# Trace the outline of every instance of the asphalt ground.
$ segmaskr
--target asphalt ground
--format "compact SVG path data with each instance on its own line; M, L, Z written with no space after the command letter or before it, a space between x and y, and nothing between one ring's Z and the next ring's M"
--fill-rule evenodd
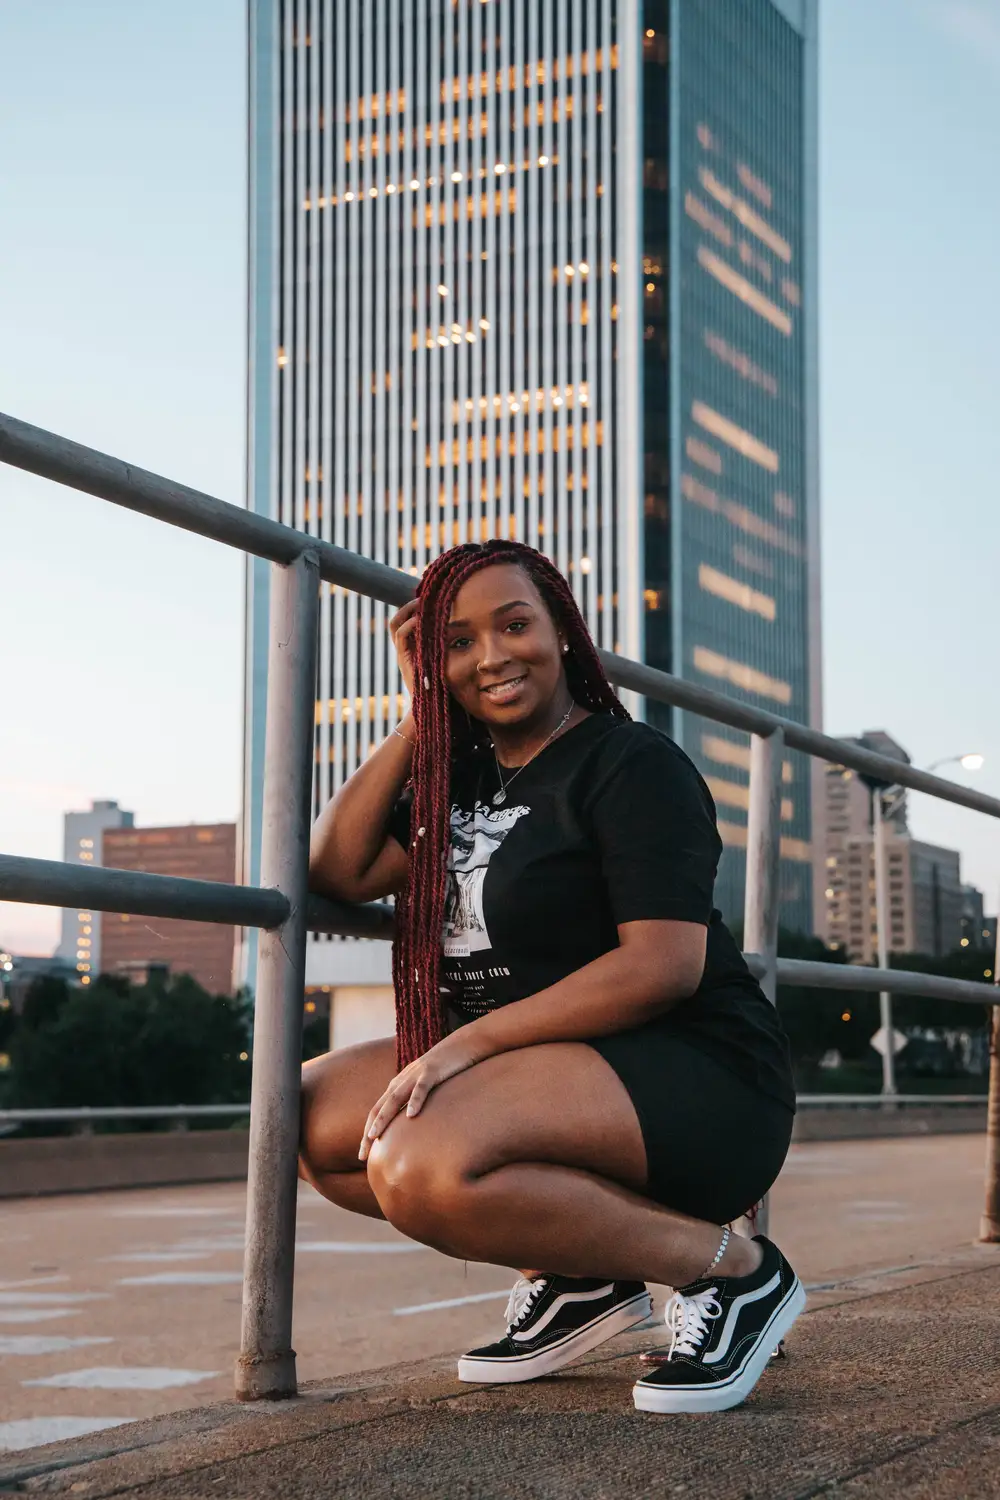
M0 1207L0 1450L19 1450L229 1398L239 1329L244 1190L239 1184L13 1201ZM773 1197L771 1231L812 1291L811 1308L839 1305L844 1298L902 1291L944 1268L997 1264L1000 1252L970 1250L982 1207L983 1138L963 1135L795 1145ZM404 1239L388 1226L337 1211L303 1185L300 1193L295 1332L300 1380L325 1382L432 1356L451 1355L498 1332L512 1273L504 1268L457 1263Z

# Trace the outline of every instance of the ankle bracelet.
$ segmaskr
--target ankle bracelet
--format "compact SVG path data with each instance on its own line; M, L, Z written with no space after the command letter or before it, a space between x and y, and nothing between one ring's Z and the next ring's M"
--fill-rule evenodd
M709 1277L724 1256L731 1236L731 1228L726 1226L723 1233L723 1237L718 1250L713 1260L697 1280L702 1280Z

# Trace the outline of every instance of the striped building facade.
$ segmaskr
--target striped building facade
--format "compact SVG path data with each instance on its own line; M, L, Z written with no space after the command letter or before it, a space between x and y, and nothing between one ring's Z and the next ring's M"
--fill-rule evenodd
M815 16L803 0L250 0L250 257L249 506L298 528L418 575L429 560L457 541L510 535L542 548L567 575L599 644L773 707L766 693L776 683L783 713L815 718L810 597L809 359L807 238L808 116ZM404 712L383 605L323 586L315 744L317 809ZM257 879L266 683L267 570L253 563L248 571L244 876ZM715 783L733 787L731 899L739 900L739 827L745 823L745 746L739 735L660 716L711 777L703 743L723 749ZM388 959L381 946L313 939L308 976L316 985L384 982ZM796 115L763 79L750 79L746 144L725 94L744 54L774 68L780 89L801 101ZM788 835L805 849L809 839L808 780L803 780ZM774 135L782 180L768 186L767 134ZM703 277L691 314L685 276ZM780 198L773 224L760 197Z

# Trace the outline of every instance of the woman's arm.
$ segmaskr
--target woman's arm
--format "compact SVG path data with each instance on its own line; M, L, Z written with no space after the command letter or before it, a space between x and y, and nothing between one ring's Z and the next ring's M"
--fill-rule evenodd
M621 944L541 992L504 1006L457 1029L401 1071L371 1109L358 1156L366 1161L373 1141L402 1109L415 1116L433 1089L448 1078L496 1054L538 1044L608 1035L638 1025L664 1012L697 990L705 965L707 928L698 922L654 919L624 922L617 927Z
M505 1051L538 1044L607 1035L638 1026L665 1012L697 990L705 965L707 929L699 923L673 920L645 920L622 923L618 929L620 944L546 989L503 1006L461 1028L455 1035L474 1050L476 1062Z
M407 715L398 727L342 786L314 824L310 844L309 881L311 891L357 902L373 900L401 889L407 879L408 855L395 838L385 832L388 819L410 775L414 729L411 715Z

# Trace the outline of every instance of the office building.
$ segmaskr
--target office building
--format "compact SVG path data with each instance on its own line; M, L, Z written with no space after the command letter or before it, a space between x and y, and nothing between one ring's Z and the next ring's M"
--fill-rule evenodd
M855 771L824 762L821 770L823 791L817 828L816 931L831 947L844 949L855 962L876 963L878 956L871 792ZM985 933L981 893L961 882L959 853L914 839L909 829L906 791L892 795L886 815L889 907L888 951L942 955L955 951L970 933ZM908 753L885 731L867 731L858 737L842 737L849 743L910 763Z
M102 862L102 841L105 830L133 827L134 815L120 808L115 800L92 801L90 811L69 812L64 815L64 861L100 868ZM62 911L60 941L55 950L55 957L72 962L84 986L100 972L102 960L101 946L103 918L101 913L81 908L71 908Z
M141 984L154 974L189 975L212 994L232 994L235 928L222 924L108 913L104 915L101 972L123 975ZM221 824L109 829L103 836L103 862L106 867L233 884L236 870L236 826L230 822Z
M250 0L250 508L417 575L440 550L462 540L511 535L542 548L568 576L598 643L755 705L816 724L820 714L816 452L816 17L814 0L545 0L400 4L400 0ZM396 722L404 707L382 606L335 588L323 588L315 746L317 808ZM719 896L729 916L741 918L748 792L749 737L690 716L632 703L676 736L710 779L727 849ZM258 879L267 647L267 567L255 562L248 567L245 792L241 863L247 879ZM787 754L783 806L783 922L811 926L811 779L804 757ZM388 981L385 947L317 939L309 946L310 983L346 986Z

